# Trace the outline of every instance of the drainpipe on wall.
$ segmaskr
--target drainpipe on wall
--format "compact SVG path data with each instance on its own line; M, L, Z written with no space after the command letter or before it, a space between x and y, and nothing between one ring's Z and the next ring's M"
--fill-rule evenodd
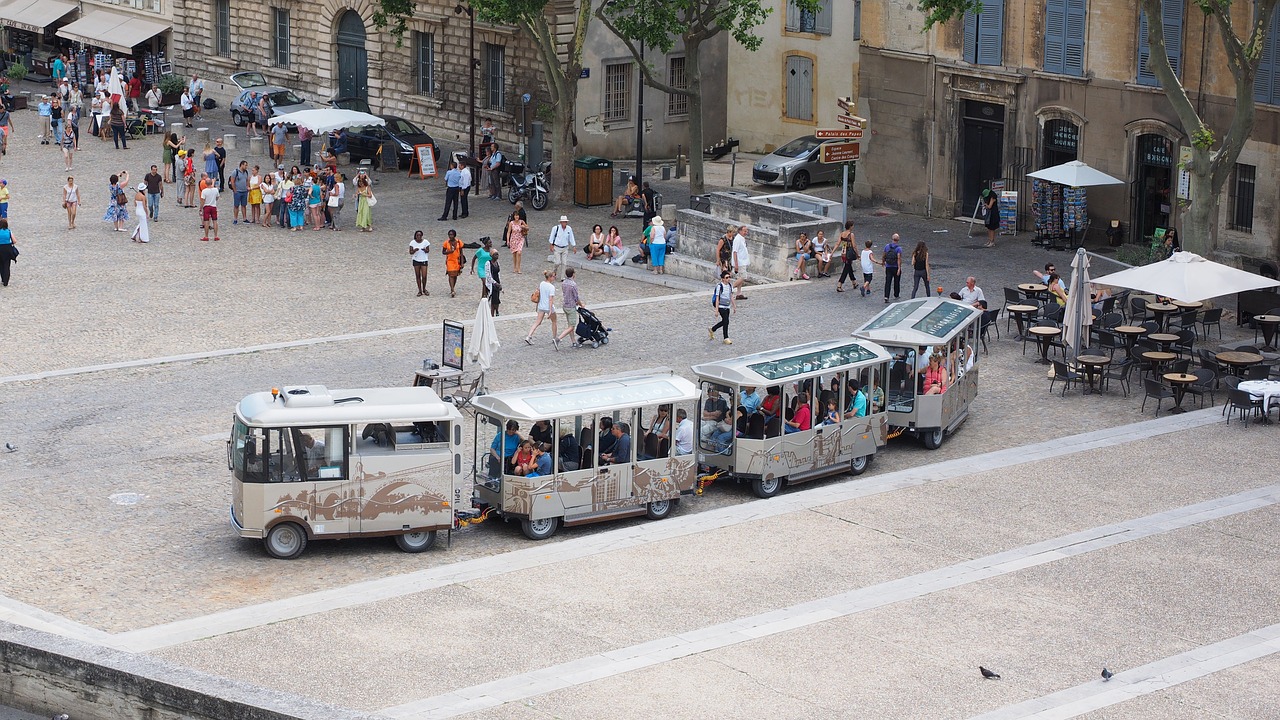
M936 153L937 115L935 104L937 79L936 72L936 58L930 53L928 62L929 72L929 95L928 106L930 115L929 130L929 144L926 150L928 154L927 169L927 178L926 217L933 218L932 208L934 193L934 165Z

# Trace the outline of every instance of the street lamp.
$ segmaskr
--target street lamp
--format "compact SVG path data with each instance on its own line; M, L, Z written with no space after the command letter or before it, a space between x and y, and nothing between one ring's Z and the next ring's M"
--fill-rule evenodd
M476 71L478 63L475 51L475 12L473 7L459 3L454 8L455 14L467 14L469 21L469 62L470 84L469 121L469 150L471 159L476 157L475 134L476 134L475 113L476 97L475 99Z

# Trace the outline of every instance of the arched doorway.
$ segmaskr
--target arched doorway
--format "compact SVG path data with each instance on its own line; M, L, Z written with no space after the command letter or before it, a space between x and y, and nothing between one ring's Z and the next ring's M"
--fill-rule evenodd
M365 46L366 34L364 21L356 11L348 10L339 17L336 36L338 77L338 97L356 97L367 100L368 92L367 53Z
M1174 155L1173 143L1164 136L1155 134L1142 134L1137 136L1135 144L1135 178L1132 184L1132 206L1134 211L1132 237L1140 243L1157 228L1169 228L1172 210L1171 192L1172 188Z

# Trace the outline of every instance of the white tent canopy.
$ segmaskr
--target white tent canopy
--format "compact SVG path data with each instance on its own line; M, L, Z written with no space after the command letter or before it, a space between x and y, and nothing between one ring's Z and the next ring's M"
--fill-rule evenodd
M1029 173L1028 177L1035 178L1072 187L1082 187L1123 184L1123 181L1099 171L1080 161L1076 160L1052 167Z
M1208 260L1194 253L1178 252L1166 260L1132 268L1094 279L1095 284L1134 289L1185 302L1195 302L1249 290L1280 286L1278 281Z
M362 126L385 126L385 120L367 113L337 108L317 108L279 115L269 119L268 124L272 125L282 123L304 127L317 134L325 134L339 129Z

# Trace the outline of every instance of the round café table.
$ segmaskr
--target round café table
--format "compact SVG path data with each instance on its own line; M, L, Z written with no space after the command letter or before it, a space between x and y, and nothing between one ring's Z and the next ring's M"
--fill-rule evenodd
M1169 351L1172 345L1180 340L1180 336L1169 333L1151 333L1145 337L1158 345L1161 351Z
M1263 350L1268 351L1275 351L1274 343L1277 327L1280 327L1280 315L1253 315L1253 320L1261 329L1264 342Z
M1261 354L1255 353L1236 351L1227 351L1216 354L1215 359L1221 364L1229 367L1234 370L1241 370L1250 366L1263 362L1264 358Z
M1085 395L1096 392L1095 388L1095 379L1111 361L1109 357L1101 355L1080 355L1076 359L1086 377L1088 386L1085 391Z
M1015 340L1024 340L1026 335L1025 330L1025 323L1028 316L1037 312L1039 308L1033 305L1027 305L1015 304L1006 307L1007 312L1013 315L1018 328L1018 334Z
M1123 336L1126 342L1126 348L1131 351L1137 339L1149 331L1144 327L1133 325L1121 325L1110 329L1114 333Z
M1039 299L1043 298L1044 294L1048 289L1047 285L1036 283L1023 283L1018 285L1018 289L1023 292L1025 297Z
M1198 379L1197 376L1184 373L1166 373L1162 375L1163 379L1169 382L1174 392L1175 398L1175 406L1169 410L1174 414L1187 412L1181 406L1187 387Z
M1196 301L1188 302L1173 300L1171 304L1183 310L1193 309L1198 310L1203 307L1204 303Z
M1060 336L1062 332L1061 328L1041 326L1036 326L1029 329L1030 334L1035 335L1041 351L1041 359L1035 362L1041 364L1050 364L1047 354L1053 338Z
M1176 305L1169 303L1148 303L1146 307L1149 311L1155 313L1155 319L1162 333L1167 327L1167 320L1170 315L1180 310Z
M1142 353L1141 357L1151 363L1153 376L1162 374L1162 366L1166 363L1178 359L1175 353L1159 351L1149 351Z

